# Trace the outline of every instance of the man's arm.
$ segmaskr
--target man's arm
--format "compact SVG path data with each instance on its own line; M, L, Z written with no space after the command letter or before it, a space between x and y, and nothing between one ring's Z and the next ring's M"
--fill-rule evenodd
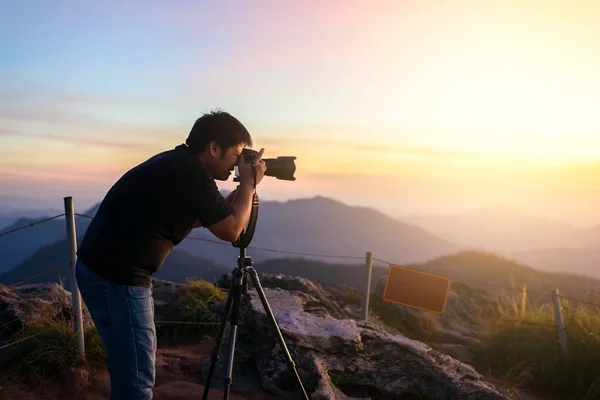
M228 205L231 205L234 200L236 195L237 195L237 191L239 187L239 186L231 192L225 199L225 200Z
M259 184L264 176L266 169L266 164L262 157L265 149L261 149L253 164L243 162L239 165L240 177L240 184L232 202L230 205L231 215L219 222L207 227L217 238L231 242L237 240L245 227L250 217L253 197L255 185Z
M219 222L207 228L218 238L226 241L233 242L239 237L250 217L254 188L251 181L245 181L240 184L234 195L230 205L232 213L230 216ZM232 195L230 194L228 198Z

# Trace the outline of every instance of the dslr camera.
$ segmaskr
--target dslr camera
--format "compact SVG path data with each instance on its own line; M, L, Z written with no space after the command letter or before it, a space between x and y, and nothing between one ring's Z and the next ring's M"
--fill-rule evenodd
M267 169L265 173L265 176L275 177L280 180L284 180L293 181L297 179L293 176L297 167L295 165L296 156L280 156L276 158L262 158L266 165ZM258 155L258 151L246 148L242 152L243 161L251 164ZM239 181L239 170L237 166L235 168L236 181Z

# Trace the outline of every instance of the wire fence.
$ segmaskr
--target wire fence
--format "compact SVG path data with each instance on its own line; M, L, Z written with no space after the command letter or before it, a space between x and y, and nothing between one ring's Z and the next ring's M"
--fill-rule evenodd
M292 251L251 246L247 249L280 254L327 259L354 260L365 260L364 256L335 255L331 254L322 254ZM65 212L51 217L29 223L25 225L0 233L1 237L48 222L67 215ZM501 289L510 291L521 290L520 288L503 286L493 283L475 280L471 278L462 279L459 277L449 277L452 281L458 281ZM60 265L11 284L6 287L16 287L52 272L60 270L68 267L67 265ZM156 320L155 324L210 325L220 325L220 322L169 321L167 320ZM513 322L518 324L556 327L551 323L535 321L529 321L522 319L512 319L502 318L501 320L507 322ZM600 303L598 303L561 295L556 291L555 297L567 300L597 308L600 308ZM220 245L231 246L231 243L192 236L188 236L187 239L205 242ZM44 332L44 330L33 335L2 346L0 351L6 348L32 338ZM376 257L372 257L372 261L385 265L390 266L399 264L387 261ZM543 296L553 297L554 294L528 290L526 294L533 294ZM90 219L95 217L79 213L73 213L74 216ZM229 291L225 288L218 288L224 291Z
M56 219L60 217L65 216L65 213L57 215L41 220L29 223L25 225L0 233L0 237L28 228L33 227L40 224Z

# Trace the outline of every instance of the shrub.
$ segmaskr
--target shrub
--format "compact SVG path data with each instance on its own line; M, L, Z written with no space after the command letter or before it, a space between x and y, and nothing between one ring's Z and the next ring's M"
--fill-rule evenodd
M171 308L171 315L168 316L170 320L184 322L181 324L174 324L163 327L162 332L175 337L190 335L201 334L207 334L213 336L217 334L219 330L220 316L211 310L210 308L214 303L223 301L227 298L227 293L209 282L201 280L187 280L186 285L177 290L177 301ZM204 325L195 323L210 323L213 325Z

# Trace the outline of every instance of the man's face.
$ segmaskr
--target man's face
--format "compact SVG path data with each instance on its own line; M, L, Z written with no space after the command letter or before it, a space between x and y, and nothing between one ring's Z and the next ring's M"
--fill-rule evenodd
M212 165L212 171L214 179L225 181L229 179L242 153L243 146L240 144L224 149L218 148L217 152L214 155Z

